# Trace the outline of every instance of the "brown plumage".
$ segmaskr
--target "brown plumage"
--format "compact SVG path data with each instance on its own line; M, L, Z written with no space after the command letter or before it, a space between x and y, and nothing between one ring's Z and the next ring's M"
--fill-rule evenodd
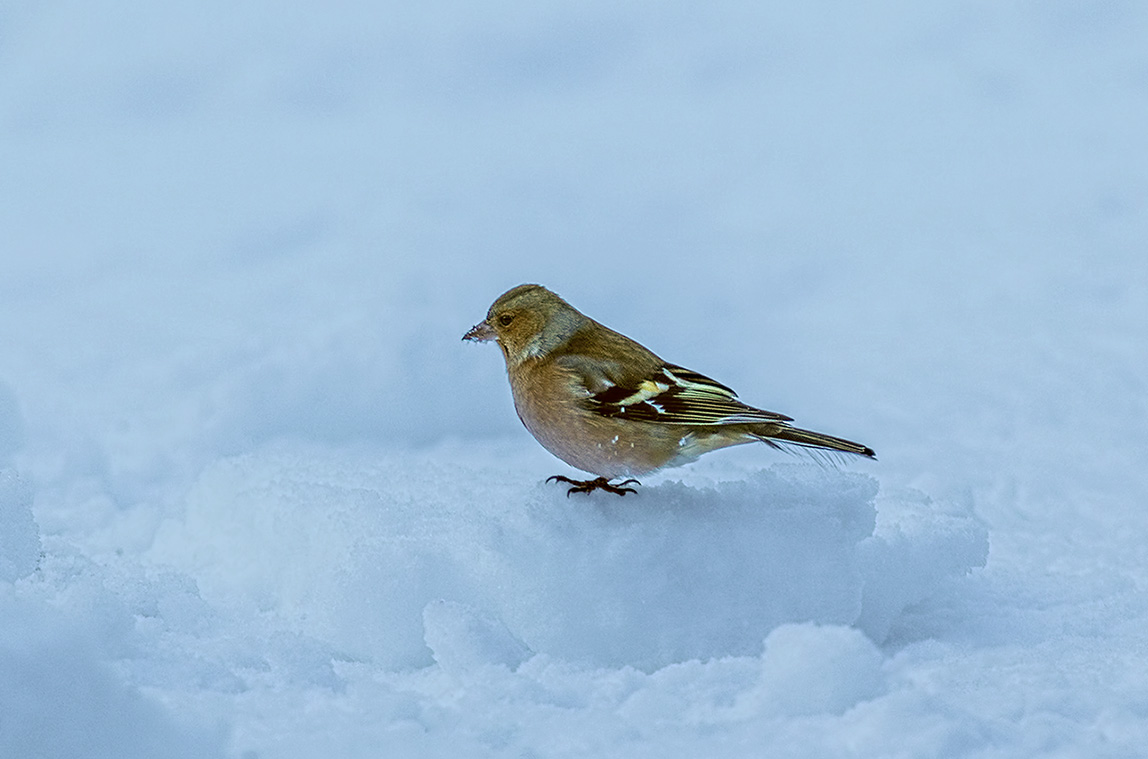
M791 417L743 404L732 389L696 372L666 362L640 344L582 314L558 296L540 285L522 284L496 299L485 319L470 330L463 340L496 341L503 352L516 409L524 425L548 451L572 466L599 476L586 482L561 479L574 485L570 492L604 489L622 494L633 490L608 484L610 479L644 474L663 467L684 464L712 450L757 441L776 447L789 445L875 457L873 450L859 443L790 426Z

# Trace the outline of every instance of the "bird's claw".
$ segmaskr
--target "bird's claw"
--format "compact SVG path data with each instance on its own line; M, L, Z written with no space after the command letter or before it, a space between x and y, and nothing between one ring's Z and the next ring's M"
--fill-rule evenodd
M610 483L606 477L599 477L593 480L579 481L559 475L548 477L546 482L556 481L573 485L567 492L567 497L576 492L581 493L589 493L595 490L601 490L623 496L627 493L637 493L635 489L627 487L630 483L640 485L641 483L635 479L627 479L615 485Z

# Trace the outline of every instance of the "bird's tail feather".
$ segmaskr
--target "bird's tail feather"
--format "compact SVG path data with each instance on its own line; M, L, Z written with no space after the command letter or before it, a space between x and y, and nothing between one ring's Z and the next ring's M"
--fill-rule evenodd
M805 447L837 451L875 458L875 452L867 446L848 440L808 430L793 427L776 425L769 425L767 429L753 434L762 441L775 446L779 443L796 445Z

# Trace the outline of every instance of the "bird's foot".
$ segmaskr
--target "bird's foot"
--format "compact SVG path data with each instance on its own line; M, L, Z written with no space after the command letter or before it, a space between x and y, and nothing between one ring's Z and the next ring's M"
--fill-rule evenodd
M567 497L573 493L589 493L596 490L601 490L623 496L627 493L637 493L635 489L625 486L631 484L642 484L635 479L627 479L615 485L610 483L606 477L599 477L593 480L579 481L558 475L549 477L546 482L554 481L566 483L572 485L567 492Z

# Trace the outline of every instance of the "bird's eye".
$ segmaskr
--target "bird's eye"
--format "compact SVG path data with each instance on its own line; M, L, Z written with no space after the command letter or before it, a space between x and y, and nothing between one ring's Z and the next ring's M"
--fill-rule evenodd
M505 327L510 325L514 318L513 314L505 313L498 317L498 320L501 326Z

